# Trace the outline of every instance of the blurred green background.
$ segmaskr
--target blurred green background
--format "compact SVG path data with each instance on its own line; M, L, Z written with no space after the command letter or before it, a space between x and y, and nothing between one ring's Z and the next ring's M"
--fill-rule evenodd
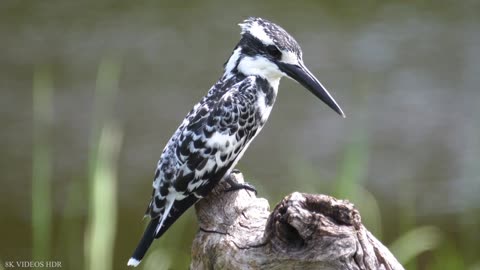
M397 257L408 269L480 269L480 1L474 1L181 1L19 1L1 0L0 5L0 167L2 172L0 194L0 270L6 261L60 261L64 269L123 269L143 230L142 216L151 194L151 184L156 163L165 144L185 115L221 75L222 68L239 38L238 23L249 16L261 16L280 24L296 38L303 48L305 63L330 90L347 114L347 119L342 119L300 86L286 79L282 80L276 106L266 127L237 166L245 176L273 206L286 195L294 191L330 194L353 201L360 210L365 224ZM140 269L187 269L190 258L190 244L197 229L194 212L190 210L150 250Z

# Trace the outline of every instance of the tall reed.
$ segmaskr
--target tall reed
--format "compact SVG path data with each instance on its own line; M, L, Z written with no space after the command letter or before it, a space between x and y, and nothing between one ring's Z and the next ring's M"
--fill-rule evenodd
M114 102L118 88L118 83L120 71L120 63L112 58L104 58L100 64L98 73L93 118L92 131L90 139L89 170L89 212L85 237L85 256L87 269L109 270L113 268L114 249L117 217L117 162L122 140L122 133L113 116L114 108Z
M32 256L33 260L38 261L48 260L50 258L52 231L52 185L51 181L52 175L51 138L50 136L53 117L53 86L51 72L48 66L40 66L35 69L33 83L33 141L32 174L32 225L33 241Z

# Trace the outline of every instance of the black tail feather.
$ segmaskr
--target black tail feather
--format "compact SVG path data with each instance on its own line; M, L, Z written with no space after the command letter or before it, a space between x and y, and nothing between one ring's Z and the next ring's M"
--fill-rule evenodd
M128 263L129 266L137 266L138 264L143 258L146 252L152 243L154 239L155 235L155 231L159 223L159 218L158 218L151 220L146 229L142 237L131 258Z
M155 236L155 232L160 220L159 218L152 219L146 229L139 244L138 245L128 263L129 266L137 266L143 258L146 252L152 243L154 238L158 238L162 236L168 229L185 211L198 201L199 199L193 195L191 195L186 198L182 200L175 202L167 218L164 222L162 227L159 232Z

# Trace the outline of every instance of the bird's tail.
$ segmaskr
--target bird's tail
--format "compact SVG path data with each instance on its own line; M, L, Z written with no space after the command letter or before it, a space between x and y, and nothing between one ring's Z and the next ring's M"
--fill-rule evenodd
M151 220L143 235L143 236L135 250L132 256L129 260L127 264L129 266L133 266L135 267L139 265L145 254L148 249L153 241L155 237L155 232L159 223L159 218L156 218Z
M171 210L166 215L163 224L159 228L160 220L162 220L158 217L151 220L148 226L145 231L141 240L127 264L129 266L133 266L135 267L139 265L145 254L155 238L161 237L168 229L185 211L199 200L196 196L191 195L186 198L179 201L175 201Z

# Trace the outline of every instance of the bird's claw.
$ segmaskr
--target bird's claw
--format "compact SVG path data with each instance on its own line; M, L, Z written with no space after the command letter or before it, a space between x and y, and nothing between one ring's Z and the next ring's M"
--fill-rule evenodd
M248 183L239 183L234 181L230 175L227 179L226 177L226 182L231 186L223 191L228 192L230 192L239 190L243 189L251 191L255 193L255 195L257 195L257 191L255 187L252 185ZM233 173L237 173L234 169Z
M229 187L231 188L227 188L223 191L228 192L230 192L239 190L243 189L251 191L255 193L255 195L257 195L257 191L255 187L252 185L248 183L244 183L240 184L241 183L237 183L234 185Z

